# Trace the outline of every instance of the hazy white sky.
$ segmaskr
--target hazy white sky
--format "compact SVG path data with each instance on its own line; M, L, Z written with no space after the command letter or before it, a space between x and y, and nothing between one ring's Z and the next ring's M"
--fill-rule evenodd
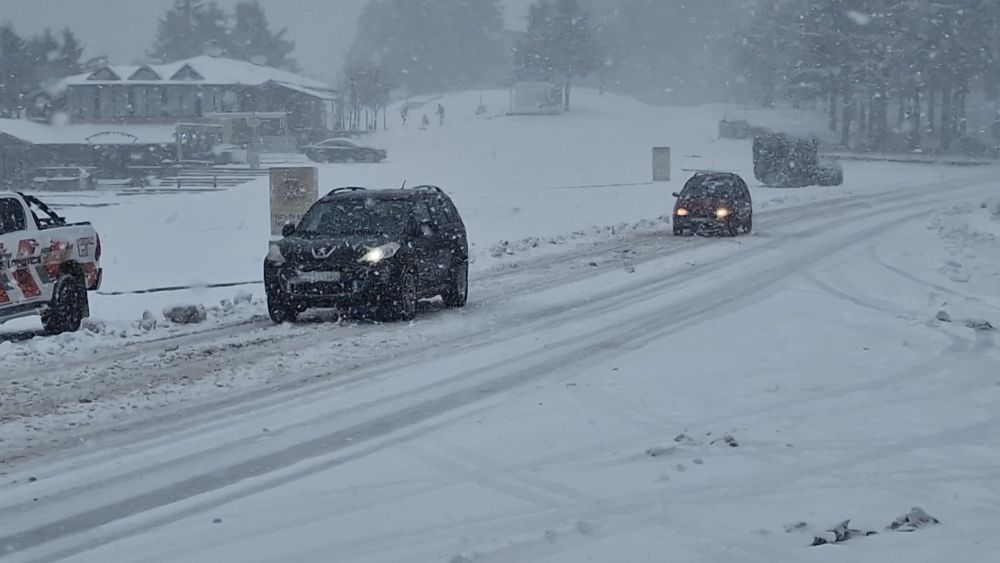
M77 31L88 47L87 56L106 54L116 63L129 63L140 57L152 43L158 19L173 0L0 0L0 20L12 22L21 34L37 33L47 27L58 29L68 25ZM298 45L294 55L306 72L326 80L333 80L354 35L356 21L367 0L261 0L275 28L287 27ZM523 28L529 0L503 0L509 27ZM239 0L216 0L228 9Z

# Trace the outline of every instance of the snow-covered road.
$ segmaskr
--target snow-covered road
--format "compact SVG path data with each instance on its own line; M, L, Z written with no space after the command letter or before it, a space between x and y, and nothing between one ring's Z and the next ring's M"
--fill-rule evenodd
M8 446L28 457L9 471L0 487L0 547L11 561L541 561L659 561L668 552L672 561L841 561L843 553L809 546L813 534L842 519L877 530L917 503L946 523L914 534L883 534L850 542L850 561L977 560L1000 549L990 524L998 523L1000 357L981 321L1000 314L999 302L928 279L913 238L956 201L977 206L994 193L993 171L973 170L966 178L759 212L756 236L730 240L679 240L658 231L522 262L517 268L480 274L475 280L473 306L464 313L433 311L412 325L264 327L252 324L110 352L83 367L43 367L85 384L54 395L66 405L85 400L132 411L122 397L142 384L167 407L108 426L71 409L31 412L32 400L20 405L25 425L41 425L53 443L36 444L31 431L12 436ZM952 323L934 320L944 301L954 308ZM89 447L63 450L68 440L86 440ZM787 534L781 526L802 520L807 524Z

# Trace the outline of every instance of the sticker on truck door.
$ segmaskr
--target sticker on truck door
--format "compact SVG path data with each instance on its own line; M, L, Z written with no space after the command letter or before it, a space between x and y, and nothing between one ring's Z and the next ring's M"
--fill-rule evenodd
M39 245L33 238L19 241L17 255L7 263L9 274L17 286L25 300L37 299L42 296L42 291L36 278L32 273L34 267L41 263L41 257L37 252Z

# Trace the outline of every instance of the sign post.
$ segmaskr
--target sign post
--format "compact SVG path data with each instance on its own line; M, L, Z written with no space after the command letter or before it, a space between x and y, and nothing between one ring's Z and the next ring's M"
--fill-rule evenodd
M670 147L653 147L652 152L653 182L671 182L671 151Z
M289 168L270 168L270 197L271 233L272 237L280 237L283 226L287 223L297 224L306 212L318 199L318 170L314 167L293 167Z
M248 162L251 170L260 170L260 151L259 128L265 122L254 115L246 120L247 125L251 128L252 136L249 149Z

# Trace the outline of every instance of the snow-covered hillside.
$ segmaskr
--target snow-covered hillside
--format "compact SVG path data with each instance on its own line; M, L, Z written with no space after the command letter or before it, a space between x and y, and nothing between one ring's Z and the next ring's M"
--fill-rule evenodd
M452 312L427 303L414 323L386 325L338 322L275 326L263 320L260 286L94 297L90 328L78 334L23 340L13 331L0 347L0 539L0 552L11 561L137 562L294 561L402 562L773 561L992 561L1000 548L996 468L1000 465L1000 362L993 329L1000 324L1000 213L994 169L848 162L843 187L774 191L752 182L749 143L714 140L718 111L647 107L626 99L585 91L572 114L556 118L500 117L504 95L485 94L493 117L475 117L478 93L444 97L450 119L426 130L395 125L369 139L391 152L383 165L322 165L322 186L438 183L453 194L469 225L474 251L470 307ZM128 197L58 200L71 215L92 218L105 239L106 292L258 279L267 236L267 183L261 181L213 194ZM675 238L664 221L687 168L733 169L750 180L755 201L755 234L735 239ZM193 327L171 326L159 317L161 307L178 301L208 304L209 322ZM675 147L675 182L659 186L647 183L651 145ZM764 113L776 128L808 126ZM908 513L913 522L898 531L891 524ZM159 322L138 326L145 309Z

